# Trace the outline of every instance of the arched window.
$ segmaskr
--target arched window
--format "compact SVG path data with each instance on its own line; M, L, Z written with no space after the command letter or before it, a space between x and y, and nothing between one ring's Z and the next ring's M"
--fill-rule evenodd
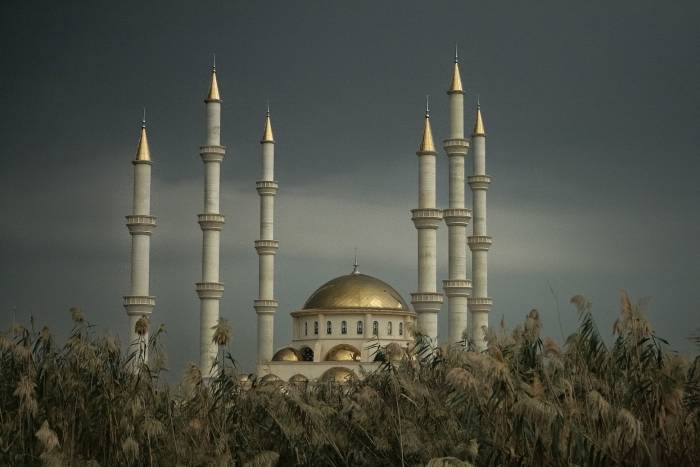
M314 334L317 335L319 334L319 325L318 321L314 321Z
M308 335L308 322L305 321L304 324L304 332L305 336Z
M332 323L331 321L327 321L326 326L326 330L328 335L332 334Z
M387 324L387 335L392 335L393 325L393 324L390 320Z
M403 336L404 329L403 324L403 322L399 322L399 335L402 336Z
M342 322L341 320L341 334L347 334L347 323L344 319Z
M362 335L364 332L364 330L363 321L358 321L357 324L357 333L358 335Z
M379 334L379 325L378 321L373 321L373 323L372 332L374 336L378 336Z

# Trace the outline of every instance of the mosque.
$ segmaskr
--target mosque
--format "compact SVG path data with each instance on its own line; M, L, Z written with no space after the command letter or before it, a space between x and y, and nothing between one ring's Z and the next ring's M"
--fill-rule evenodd
M274 201L279 187L274 174L275 143L269 108L266 114L261 142L261 171L256 186L260 199L260 234L254 245L259 257L259 291L253 305L257 315L257 377L269 380L300 381L327 380L341 381L361 375L361 371L375 368L383 353L376 351L392 343L406 349L418 331L436 345L438 341L438 316L444 300L437 283L437 232L443 220L448 230L448 277L441 284L447 302L448 328L447 345L461 345L467 338L477 350L485 349L485 334L492 303L487 291L487 254L492 241L486 230L486 196L490 181L485 165L485 131L480 105L477 101L473 132L468 140L464 133L464 94L456 50L448 93L449 103L449 137L443 143L449 166L448 207L442 210L436 206L436 166L437 152L432 133L429 107L426 103L423 133L418 149L418 206L410 212L417 233L417 290L411 294L410 306L392 286L380 279L361 273L356 258L353 270L320 286L292 316L292 333L290 343L276 350L273 345L275 314L279 305L274 293L275 257L279 244L274 235ZM221 145L221 99L214 65L208 94L205 100L206 139L199 152L204 165L204 205L198 221L202 231L202 280L194 285L200 301L200 368L204 376L211 373L218 350L213 338L224 288L219 275L220 239L225 220L220 211L220 168L227 149ZM149 337L137 334L137 320L150 316L155 306L155 298L149 294L150 237L156 226L156 219L150 212L151 159L144 117L136 155L134 161L133 210L126 218L131 238L131 288L123 303L129 318L129 341L132 345ZM473 153L471 175L465 176L465 160L471 145ZM473 210L466 207L465 182L471 187ZM467 246L471 254L471 281L467 272ZM467 229L473 214L471 236Z

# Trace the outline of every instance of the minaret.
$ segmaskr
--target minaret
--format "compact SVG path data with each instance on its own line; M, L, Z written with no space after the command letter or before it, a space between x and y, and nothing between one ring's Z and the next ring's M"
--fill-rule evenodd
M487 263L487 254L493 240L487 235L486 219L486 195L491 179L486 173L485 162L485 132L480 103L477 103L476 119L472 136L472 142L474 155L473 175L467 178L473 194L473 235L469 237L468 244L472 254L472 268L473 290L472 296L468 300L471 317L471 338L477 350L481 351L486 348L485 335L485 330L488 326L488 314L492 307L492 300L488 295L487 278L488 274Z
M274 265L275 255L278 249L278 241L274 240L274 200L279 186L274 179L274 141L269 108L268 104L263 134L261 141L261 175L260 180L256 182L256 188L260 198L260 235L259 240L255 241L255 248L259 256L259 290L258 299L254 301L254 306L257 316L257 328L258 336L257 359L258 365L272 360L273 354L274 326L274 315L278 306L278 302L274 297Z
M449 208L443 211L443 217L448 228L448 237L449 279L443 281L443 287L448 303L448 344L452 345L461 342L467 326L467 298L471 291L471 283L467 278L467 226L471 217L471 211L465 208L465 160L470 144L464 137L464 124L463 91L458 61L457 49L455 48L454 66L451 84L447 93L449 97L449 110L450 130L449 139L444 140L444 147L449 160Z
M418 209L412 209L412 220L418 232L418 291L411 294L413 307L417 314L418 331L424 335L431 338L434 346L437 342L437 316L443 300L442 294L437 292L436 277L437 261L437 230L442 219L442 212L436 208L436 154L430 122L429 105L426 100L426 108L422 141L417 152L419 164L419 199Z
M129 317L129 353L138 352L138 357L147 362L148 329L141 336L136 330L136 323L142 317L148 319L155 305L155 297L149 295L150 243L150 236L156 225L156 219L150 212L151 170L151 161L146 129L145 108L136 156L132 162L134 166L134 185L132 214L126 217L128 228L132 238L131 257L131 283L130 294L123 297L123 304Z
M209 94L205 100L206 116L206 142L200 149L200 154L205 166L204 195L204 212L198 215L198 221L203 233L202 264L202 280L195 285L200 301L200 369L204 376L210 375L217 353L217 346L212 340L215 326L219 319L219 303L223 295L224 287L220 281L219 272L220 242L221 231L225 221L224 216L220 214L220 167L225 155L225 147L221 145L220 134L220 121L221 99L219 93L215 64L213 65Z

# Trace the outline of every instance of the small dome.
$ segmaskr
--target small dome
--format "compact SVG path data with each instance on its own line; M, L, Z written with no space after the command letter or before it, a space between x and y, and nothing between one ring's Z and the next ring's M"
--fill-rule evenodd
M292 362L301 361L302 357L300 353L295 349L290 347L285 348L281 349L275 353L272 359L274 361L287 361Z
M290 376L289 382L292 383L299 383L299 384L308 382L308 378L301 374L296 374L291 377Z
M326 356L326 361L360 361L361 357L361 352L353 346L346 344L339 344L329 350Z
M279 377L277 375L271 374L267 374L260 378L260 382L263 383L268 383L277 382L281 381Z
M354 372L348 368L340 367L334 367L325 371L321 377L321 381L326 382L334 382L340 384L346 383L352 380L356 377Z
M382 309L398 311L409 311L409 308L401 296L393 287L378 279L368 275L357 273L352 273L331 280L320 287L312 294L303 306L303 310L316 309Z

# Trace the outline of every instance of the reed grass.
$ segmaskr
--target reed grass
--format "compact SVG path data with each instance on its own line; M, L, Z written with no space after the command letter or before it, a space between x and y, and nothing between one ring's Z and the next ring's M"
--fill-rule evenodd
M73 331L61 347L46 328L16 326L0 336L0 465L145 466L303 465L312 466L469 466L564 465L685 466L700 465L700 359L689 360L670 350L628 296L623 293L612 345L607 346L592 316L590 303L580 295L570 300L579 316L579 328L562 343L540 336L542 322L536 309L527 314L523 323L510 332L503 325L488 332L488 349L480 354L463 347L434 349L420 336L408 354L393 347L382 349L387 358L379 370L342 385L331 383L309 384L242 380L228 348L231 336L229 324L219 323L214 337L220 346L216 377L207 382L194 365L187 368L182 382L174 387L164 382L165 360L161 344L162 327L149 338L151 366L123 352L114 337L97 335L81 311L72 309Z

